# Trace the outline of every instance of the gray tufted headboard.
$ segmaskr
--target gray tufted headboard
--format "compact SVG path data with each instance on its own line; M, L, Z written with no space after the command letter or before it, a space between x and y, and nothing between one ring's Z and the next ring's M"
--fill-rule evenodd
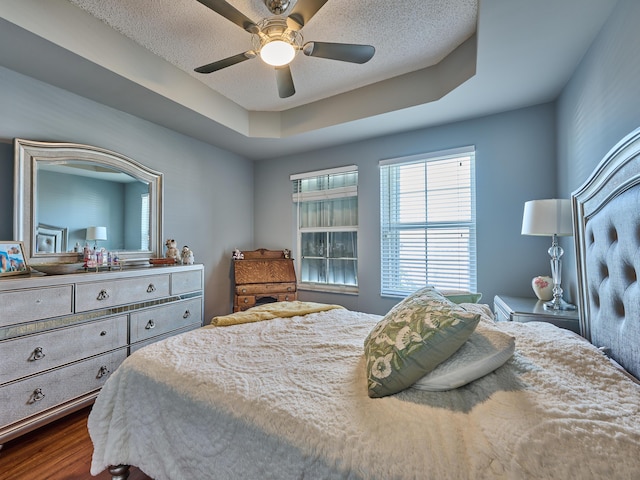
M596 346L605 348L609 355L637 378L640 378L640 285L637 280L640 269L640 128L627 136L613 148L601 162L586 182L572 194L572 200L578 272L578 286L581 333Z

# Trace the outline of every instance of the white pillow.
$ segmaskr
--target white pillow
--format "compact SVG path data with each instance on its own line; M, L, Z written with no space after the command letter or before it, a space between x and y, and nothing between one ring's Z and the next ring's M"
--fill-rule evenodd
M444 391L454 389L467 384L493 371L504 364L513 355L515 348L515 339L509 335L497 329L486 321L481 321L465 343L454 354L416 382L411 388L427 391Z

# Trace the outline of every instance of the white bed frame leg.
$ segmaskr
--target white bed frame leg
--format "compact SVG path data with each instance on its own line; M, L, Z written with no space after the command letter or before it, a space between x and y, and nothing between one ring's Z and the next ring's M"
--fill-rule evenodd
M112 476L112 480L127 480L129 476L130 470L129 472L130 465L119 465L115 466L111 466L107 469Z

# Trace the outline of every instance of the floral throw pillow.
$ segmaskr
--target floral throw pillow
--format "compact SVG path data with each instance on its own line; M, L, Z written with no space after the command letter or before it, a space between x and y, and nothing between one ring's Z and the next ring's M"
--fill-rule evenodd
M476 327L480 319L480 315L466 310L461 306L449 301L440 293L431 287L426 287L408 296L394 307L388 313L374 328L365 340L364 346L369 397L375 398L394 394L409 387L453 354L464 344Z

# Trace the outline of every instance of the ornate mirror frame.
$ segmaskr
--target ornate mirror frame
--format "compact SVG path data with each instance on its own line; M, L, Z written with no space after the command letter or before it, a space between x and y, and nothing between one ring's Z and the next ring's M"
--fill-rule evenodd
M14 143L14 233L15 239L23 242L29 263L64 263L78 261L78 252L37 252L36 243L38 222L36 194L38 182L37 173L39 164L64 164L76 161L88 162L127 174L149 185L150 225L149 240L150 250L118 251L121 258L125 260L154 258L162 256L163 248L162 234L163 222L163 174L148 168L126 156L98 147L73 143L56 143L27 140L15 138Z

